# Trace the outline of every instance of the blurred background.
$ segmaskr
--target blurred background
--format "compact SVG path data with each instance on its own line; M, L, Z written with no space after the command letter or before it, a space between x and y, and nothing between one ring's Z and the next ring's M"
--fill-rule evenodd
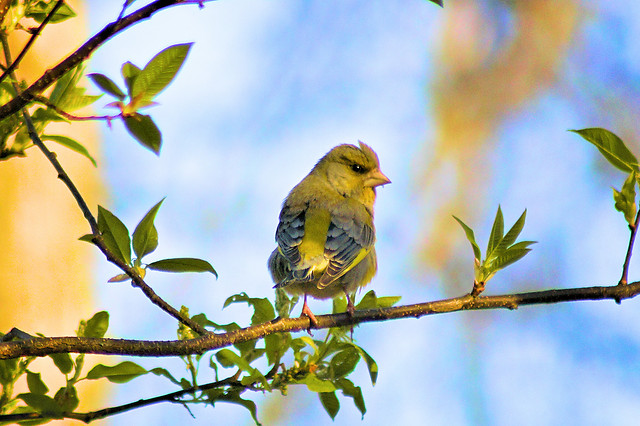
M97 125L99 169L69 174L76 180L100 178L106 190L95 190L91 199L115 212L131 229L156 202L167 196L156 220L161 245L150 259L187 256L209 259L220 275L217 281L209 274L170 275L151 272L147 278L152 287L173 306L187 305L192 313L205 312L213 321L249 324L251 311L240 304L221 310L227 296L243 291L254 297L274 297L266 265L282 200L323 154L337 144L364 141L378 152L383 172L394 182L377 192L376 221L380 272L369 287L382 296L401 295L403 305L462 295L472 289L473 253L452 213L472 226L483 249L499 204L509 227L527 208L527 222L521 238L538 241L530 254L489 281L485 295L618 283L628 241L628 230L622 215L614 210L611 186L620 187L625 177L602 160L594 147L566 130L602 126L618 134L636 154L640 154L638 115L640 107L640 6L621 0L550 1L446 0L444 10L427 1L237 0L171 8L113 38L92 57L87 72L102 72L121 84L120 65L128 60L141 67L159 51L172 44L195 41L184 67L150 112L164 136L160 157L139 146L118 123ZM265 425L324 424L543 425L633 425L640 414L640 301L633 299L618 305L611 301L524 307L516 311L467 312L363 325L356 329L353 338L375 358L381 370L375 387L371 386L365 364L359 365L352 379L362 387L367 408L363 420L350 399L340 397L341 409L333 423L314 394L291 387L288 397L244 394L258 403L258 415ZM176 323L127 284L106 284L118 271L84 243L72 241L90 265L88 307L65 313L76 322L103 308L111 313L110 335L124 338L173 339ZM244 408L221 403L213 407L192 407L194 417L180 405L161 404L104 420L102 424L253 424ZM142 377L126 385L112 387L106 405L122 404L171 390L160 377ZM117 17L123 3L88 0L86 34L93 34ZM54 335L73 334L74 328L51 321L43 332ZM164 360L177 377L186 373L180 361ZM312 301L315 313L330 313L331 302ZM631 263L630 280L638 280L638 256ZM157 366L158 360L136 359L143 367ZM81 225L77 237L86 232L80 214L70 214ZM105 98L95 104L96 111L111 101ZM66 286L63 274L55 282Z

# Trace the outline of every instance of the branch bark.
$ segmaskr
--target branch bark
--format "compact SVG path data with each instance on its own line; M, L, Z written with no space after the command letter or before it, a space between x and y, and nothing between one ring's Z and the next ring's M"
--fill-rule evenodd
M491 296L479 296L475 297L470 295L430 302L379 309L355 311L352 316L347 313L316 316L319 325L313 326L307 317L278 319L232 332L219 334L209 334L192 340L154 341L96 338L60 337L42 338L0 343L0 359L9 359L24 356L43 356L55 353L86 353L112 355L152 356L154 357L199 354L212 350L255 339L259 339L274 333L303 331L310 328L321 329L412 317L419 318L423 316L470 310L508 309L513 310L525 305L548 304L565 302L610 299L616 301L632 298L640 294L640 281L625 285L603 286L550 290Z
M6 104L0 107L0 119L7 117L19 111L30 103L36 95L41 93L68 71L90 57L95 50L112 37L127 28L145 19L149 18L158 11L173 6L183 4L196 4L200 6L205 2L213 0L201 0L196 2L192 0L157 0L128 15L109 24L54 67L48 70L29 87Z

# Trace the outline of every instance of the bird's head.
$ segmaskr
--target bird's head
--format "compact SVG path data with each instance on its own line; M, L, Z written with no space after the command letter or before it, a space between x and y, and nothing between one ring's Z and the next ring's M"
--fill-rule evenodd
M377 154L366 144L359 142L359 146L347 144L340 145L334 148L321 159L315 167L316 171L325 174L330 185L343 196L354 198L367 205L372 205L375 198L375 188L392 182L380 170L380 166Z

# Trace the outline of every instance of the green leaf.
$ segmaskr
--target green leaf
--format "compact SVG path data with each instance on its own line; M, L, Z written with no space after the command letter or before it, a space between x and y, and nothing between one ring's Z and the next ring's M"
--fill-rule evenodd
M317 394L322 405L329 416L334 420L340 408L340 404L334 392L322 392Z
M61 407L64 412L72 412L77 408L79 404L79 400L75 386L66 386L60 388L56 393L54 397L54 401Z
M136 78L132 88L131 95L132 101L139 106L145 106L169 84L173 79L182 66L193 43L185 43L171 46L163 50L153 57Z
M129 133L142 145L158 155L160 151L162 142L162 137L160 131L150 116L137 113L134 113L123 117L124 124Z
M498 207L496 215L492 228L487 247L486 254L487 258L489 258L494 250L502 239L504 234L504 220L500 205Z
M166 378L176 385L180 385L180 382L167 370L166 369L157 367L150 370L149 371L149 372L154 374L157 376L162 376Z
M25 16L33 19L40 24L41 24L53 8L57 2L53 1L47 2L40 1L30 8L29 8ZM54 14L49 21L49 23L58 23L78 15L65 3L63 3Z
M41 108L36 109L32 115L32 119L34 123L40 123L47 124L50 122L65 122L70 123L70 121L60 115L54 110L50 108L45 108L39 107Z
M173 258L169 259L166 259L153 262L147 265L148 268L154 270L168 272L209 272L218 277L217 273L209 262L195 258Z
M496 271L512 264L519 260L532 250L528 248L511 247L508 249L491 264L492 270Z
M355 405L361 413L363 418L366 412L366 408L361 388L359 386L355 386L350 380L346 379L341 379L336 381L336 385L342 390L342 394L353 399Z
M62 408L50 397L46 395L31 393L23 393L16 396L16 398L23 400L26 404L37 412L45 416L53 418L62 418Z
M116 83L112 81L109 77L99 73L93 73L87 75L102 91L115 97L121 101L125 99L126 96L124 92L118 87Z
M377 301L377 297L374 290L369 290L362 298L358 304L355 307L356 310L362 310L373 309L378 306Z
M431 2L441 7L445 7L443 5L443 0L428 0Z
M43 141L48 140L53 141L84 156L91 161L94 166L97 167L97 163L86 148L78 142L70 138L65 136L53 135L42 135L41 138Z
M452 217L460 224L464 231L466 236L472 247L474 254L475 259L479 261L481 260L481 252L476 242L473 230L458 218L455 216Z
M613 188L613 193L616 210L622 212L624 215L625 219L630 226L633 226L635 222L635 217L637 212L636 195L635 187L636 185L636 173L632 171L625 181L620 192Z
M315 374L309 373L305 378L295 381L296 384L305 384L310 391L319 393L326 392L332 392L336 390L335 385L331 381L319 379Z
M523 228L525 223L527 210L525 209L519 218L512 227L502 239L498 245L495 249L492 257L501 256L506 249L513 244L521 232ZM487 252L487 259L491 258Z
M105 311L100 311L87 321L84 331L83 335L84 337L101 338L105 335L109 325L109 313Z
M264 340L265 344L265 348L267 359L269 365L273 365L280 360L280 359L288 349L291 338L290 333L276 333L265 336Z
M236 404L240 405L247 409L250 413L256 425L261 425L257 417L257 406L253 401L240 398L240 390L232 390L224 394L215 396L215 399L218 400ZM214 392L210 394L216 394Z
M152 252L158 247L158 235L156 227L154 225L154 220L159 209L164 200L164 198L150 209L139 223L133 233L133 249L139 259Z
M98 206L98 227L104 240L105 244L112 254L127 264L131 266L131 241L129 236L129 232L125 225L111 212L101 206Z
M383 308L391 307L392 306L399 302L402 298L401 296L387 296L383 297L377 297L377 301L378 307Z
M19 358L14 359L0 360L0 384L5 385L14 382L15 376L18 374L19 366L18 362Z
M580 135L586 140L594 145L607 160L615 167L623 171L628 173L633 171L640 172L637 159L626 146L622 140L615 134L605 129L599 128L587 128L579 130L568 130Z
M93 240L94 236L93 234L86 234L78 238L78 240L90 243L90 244L94 244Z
M353 346L360 354L360 355L365 361L367 365L370 376L370 381L371 379L372 386L375 386L379 369L376 362L364 349L357 345L353 344Z
M125 361L114 366L106 366L102 364L98 364L91 369L87 375L87 379L94 380L102 378L106 378L113 383L125 383L133 379L142 375L147 374L148 371L142 367L130 361Z
M284 318L289 318L292 310L299 300L299 296L292 296L290 299L283 288L277 288L275 294L276 292L276 298L275 307L279 317Z
M330 369L332 373L332 378L337 379L348 376L356 367L360 359L360 353L352 346L350 346L345 349L335 354L330 361Z
M130 62L126 62L122 67L121 72L127 86L128 92L131 97L132 92L132 88L135 81L141 71L137 66Z
M216 359L222 366L227 368L235 366L241 370L247 372L251 377L250 382L260 381L265 387L269 386L267 381L260 371L252 367L249 362L231 350L225 348L218 351L215 355Z
M42 381L40 373L35 373L28 370L26 371L27 377L27 382L30 393L37 394L43 395L46 394L49 390L45 383Z
M270 301L266 298L251 298L245 293L242 293L233 295L226 299L223 305L223 309L234 303L246 303L254 309L254 314L252 317L252 325L264 323L275 318L275 311Z
M58 353L54 354L50 354L48 355L53 361L55 365L59 370L62 374L68 374L72 371L73 367L73 362L69 353Z

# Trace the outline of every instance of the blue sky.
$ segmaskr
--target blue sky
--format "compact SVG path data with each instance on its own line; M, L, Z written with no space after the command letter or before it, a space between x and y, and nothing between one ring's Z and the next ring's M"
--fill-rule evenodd
M441 271L416 268L417 231L439 199L421 199L417 180L437 124L431 120L429 90L434 71L439 32L446 12L426 1L242 1L209 2L201 11L195 6L172 8L112 39L93 56L88 69L118 79L121 64L129 60L142 67L159 50L176 43L196 42L176 81L159 97L160 105L148 110L163 132L164 144L159 158L137 145L118 123L103 129L103 159L99 167L110 187L110 198L102 202L132 227L160 199L167 196L156 221L160 235L159 257L191 256L209 259L221 276L148 274L150 285L176 307L184 304L219 321L249 322L249 311L238 305L221 311L223 300L242 290L256 297L274 297L265 262L274 245L274 232L282 199L324 153L337 144L364 141L378 152L384 172L394 183L380 190L376 208L380 270L371 287L380 295L401 295L405 304L444 297L447 282ZM628 424L640 414L639 376L635 367L640 359L637 301L616 305L612 302L591 302L524 308L517 311L460 313L362 326L354 334L381 367L378 384L371 388L365 366L359 366L353 379L362 386L368 411L363 420L349 400L341 399L342 409L333 423L313 395L292 389L289 398L254 396L263 415L272 404L285 403L288 413L278 424L298 424L301 416L313 416L314 424L415 424L426 419L434 425L507 424ZM471 208L475 215L467 221L485 242L497 204L501 204L509 224L527 207L529 220L522 237L539 241L530 255L495 278L487 292L519 291L540 288L615 284L619 276L628 234L621 215L613 210L610 185L620 186L624 178L598 160L595 150L566 129L624 124L634 131L638 86L638 8L620 1L583 3L587 18L577 34L559 81L501 122L486 169L490 170L486 203ZM102 285L98 289L101 308L111 311L111 334L120 337L166 339L174 337L175 323L127 285ZM108 424L192 422L185 409L165 404L114 417ZM144 378L117 388L114 405L168 391L158 378ZM219 404L214 408L194 409L197 425L231 417L239 424L252 422L241 408ZM119 14L119 2L91 1L92 33ZM629 103L624 111L603 110L598 102L616 92ZM459 257L471 274L470 250L461 232L456 236ZM118 271L100 261L96 281L101 282ZM312 302L314 312L329 312L329 302ZM139 360L142 365L155 366L155 360ZM180 374L180 363L167 361ZM638 276L635 261L630 276Z

